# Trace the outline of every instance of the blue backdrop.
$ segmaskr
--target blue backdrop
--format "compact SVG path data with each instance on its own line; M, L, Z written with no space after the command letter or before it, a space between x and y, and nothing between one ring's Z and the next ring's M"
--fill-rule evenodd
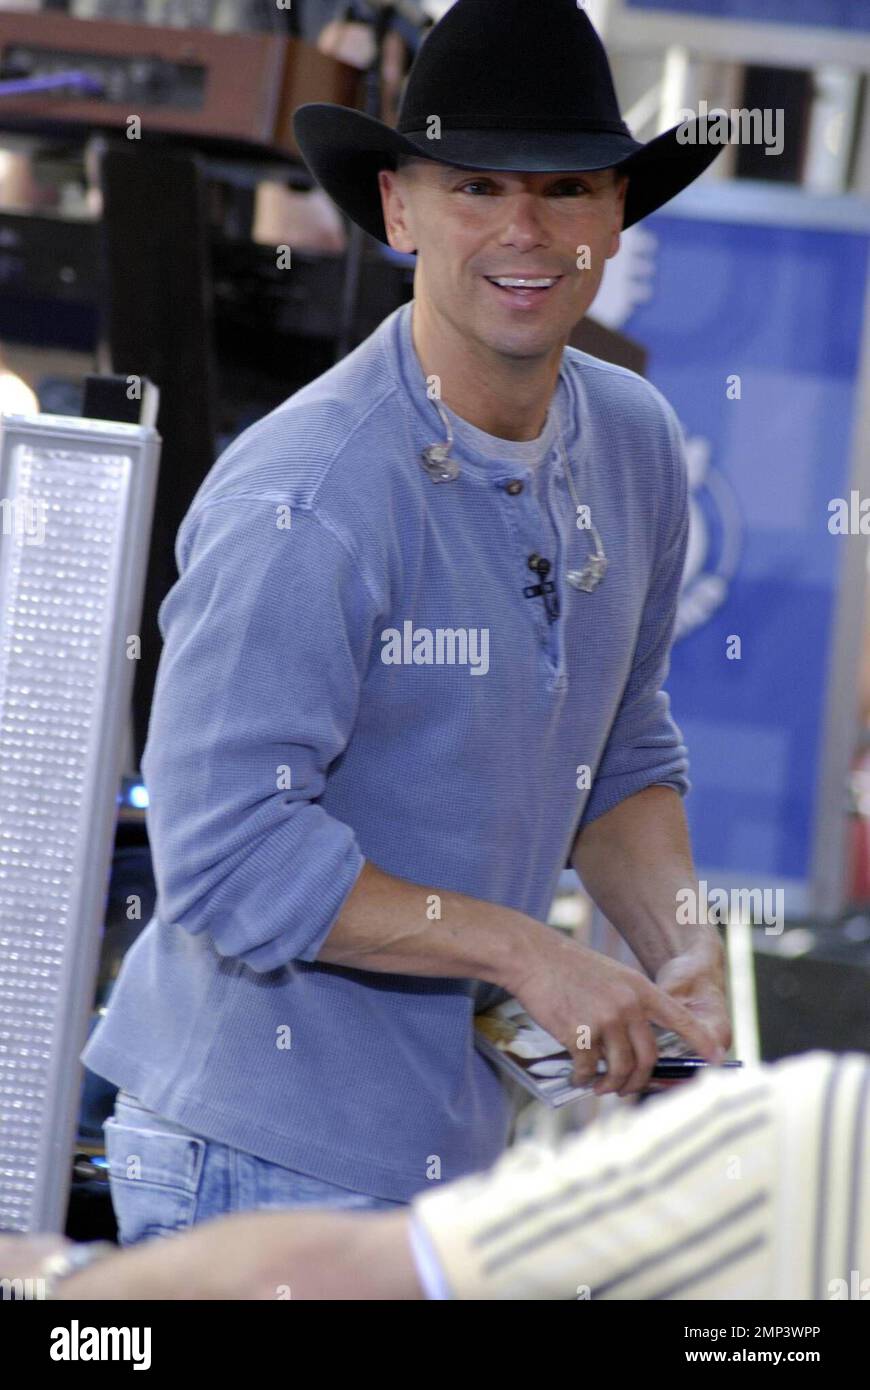
M740 538L740 560L722 606L675 644L668 688L691 754L693 789L686 803L699 867L740 876L745 884L809 879L826 676L844 541L828 533L828 501L847 494L869 237L864 234L713 222L656 215L645 224L658 242L653 295L623 326L651 351L648 375L675 406L687 433L709 444L709 465L734 500ZM713 569L722 540L713 506L706 567ZM735 373L741 377L742 400L726 399L726 377ZM733 633L742 639L742 660L726 659L726 640Z
M834 28L870 32L870 3L866 0L624 0L628 9L674 12L702 17L765 22L781 22L799 25L818 25Z

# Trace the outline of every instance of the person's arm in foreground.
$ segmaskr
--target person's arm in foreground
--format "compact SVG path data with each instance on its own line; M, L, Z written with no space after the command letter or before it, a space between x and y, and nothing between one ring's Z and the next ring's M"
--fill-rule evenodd
M156 1237L108 1256L59 1282L56 1295L62 1300L305 1300L356 1299L399 1300L423 1298L409 1239L410 1211L382 1212L350 1212L310 1210L272 1210L227 1215L181 1232L169 1239ZM0 1236L0 1277L11 1279L37 1278L42 1260L71 1244L56 1236Z
M867 1166L855 1168L854 1153L870 1150L870 1059L817 1051L740 1071L713 1070L637 1110L624 1107L552 1149L526 1142L509 1151L491 1170L419 1193L410 1209L393 1212L269 1211L233 1215L111 1255L57 1285L63 1300L414 1300L425 1296L412 1254L411 1229L424 1238L443 1293L458 1299L817 1299L849 1296L851 1271L870 1267L870 1205L862 1192ZM38 1277L39 1265L57 1237L0 1237L0 1278ZM851 1194L850 1219L832 1223L823 1253L816 1246L818 1209L845 1187ZM819 1153L825 1154L826 1183L819 1184Z

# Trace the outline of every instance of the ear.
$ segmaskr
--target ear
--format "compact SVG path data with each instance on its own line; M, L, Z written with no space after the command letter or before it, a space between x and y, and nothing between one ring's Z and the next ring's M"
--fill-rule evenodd
M407 254L415 253L414 239L408 224L408 205L395 169L381 169L378 173L378 181L385 227L389 243L394 250Z

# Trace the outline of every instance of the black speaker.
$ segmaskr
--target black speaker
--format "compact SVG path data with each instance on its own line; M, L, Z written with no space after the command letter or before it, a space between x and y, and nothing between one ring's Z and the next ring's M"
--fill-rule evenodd
M762 1059L767 1061L818 1048L835 1052L854 1051L870 1053L870 916L861 914L827 926L809 922L790 924L780 937L767 936L760 928L755 932L754 955Z

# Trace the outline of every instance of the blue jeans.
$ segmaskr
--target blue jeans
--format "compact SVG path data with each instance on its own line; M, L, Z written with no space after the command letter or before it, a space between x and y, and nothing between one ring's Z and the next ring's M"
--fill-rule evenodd
M115 1099L114 1113L103 1124L112 1202L117 1222L119 1243L124 1247L157 1236L169 1236L191 1226L231 1212L316 1206L349 1209L393 1209L407 1204L353 1191L275 1164L197 1134L159 1116L122 1090Z

